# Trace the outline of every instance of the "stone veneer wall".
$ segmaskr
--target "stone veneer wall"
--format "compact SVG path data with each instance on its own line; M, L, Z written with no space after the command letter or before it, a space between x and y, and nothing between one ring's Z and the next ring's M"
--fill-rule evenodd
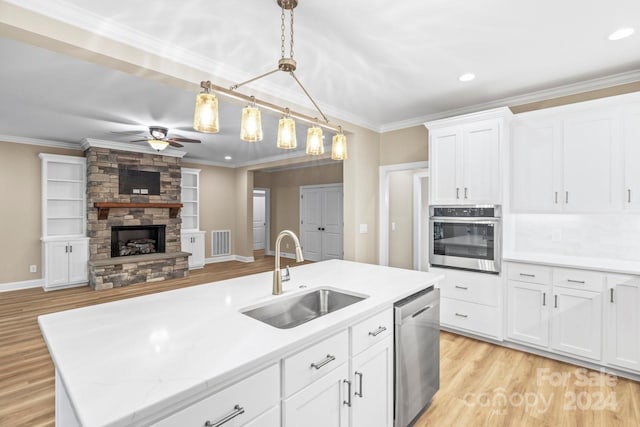
M98 211L93 202L149 203L156 202L179 203L181 198L181 170L179 158L166 156L115 150L106 148L90 147L84 152L87 159L87 230L90 241L90 259L89 268L90 284L95 290L169 278L186 277L188 268L186 256L168 259L94 267L91 262L111 259L111 226L150 225L166 225L166 254L181 252L181 217L170 218L168 208L124 208L110 209L108 220L98 220ZM130 165L140 170L160 172L161 186L160 195L119 195L118 165ZM123 261L120 257L116 260Z

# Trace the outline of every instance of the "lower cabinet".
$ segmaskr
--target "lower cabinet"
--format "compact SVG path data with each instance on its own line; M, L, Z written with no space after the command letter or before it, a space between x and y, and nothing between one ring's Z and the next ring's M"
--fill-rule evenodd
M188 258L189 269L194 269L203 268L205 264L205 231L195 231L193 232L183 232L181 235L181 245L182 251L192 253Z
M608 364L640 372L640 276L609 275L607 279L607 291L605 299L605 312L606 324L605 333L606 345L605 358Z
M549 301L551 298L551 287L534 283L529 283L509 280L507 292L508 297L507 306L507 334L508 338L525 343L543 347L549 346L549 326L550 318Z
M47 241L43 243L43 287L47 290L78 284L82 284L88 282L88 269L89 251L87 238L77 238L79 239Z

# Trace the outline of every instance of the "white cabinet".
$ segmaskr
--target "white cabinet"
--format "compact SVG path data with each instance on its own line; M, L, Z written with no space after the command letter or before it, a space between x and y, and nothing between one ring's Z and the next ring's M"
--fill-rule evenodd
M390 427L393 422L393 356L393 338L390 334L387 338L356 356L352 360L352 390L351 427Z
M429 130L429 154L431 173L431 181L430 204L501 204L501 158L506 137L506 122L512 116L509 108L501 108L485 112L431 122L424 124Z
M508 295L507 310L508 314L507 321L507 336L511 339L543 347L547 347L549 343L549 302L551 298L551 287L534 283L529 283L512 280L508 280Z
M194 269L203 268L205 264L205 232L195 231L190 232L181 232L181 245L182 251L191 253L192 255L188 257L189 269Z
M88 238L79 238L71 240L56 240L43 242L43 273L44 279L43 286L46 290L73 285L86 283L88 280L88 270L87 265L89 257L88 242Z
M640 211L640 169L637 164L640 164L640 104L629 108L624 117L624 166L625 176L624 193L623 195L625 208L634 211Z
M606 349L605 359L607 363L640 372L640 276L608 275L607 280L607 289L605 307L606 325L605 329Z
M200 169L185 168L181 168L182 177L181 182L181 202L183 205L181 212L182 224L182 231L199 231L199 199Z

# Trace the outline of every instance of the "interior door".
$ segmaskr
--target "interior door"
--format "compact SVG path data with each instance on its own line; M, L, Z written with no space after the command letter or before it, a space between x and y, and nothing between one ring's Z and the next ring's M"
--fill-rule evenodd
M266 246L266 193L262 190L254 190L253 195L253 250L264 250Z
M323 210L323 191L317 187L310 189L303 189L301 193L301 214L300 235L304 258L311 261L322 261L322 228L323 224L322 220Z
M343 191L342 187L324 188L322 199L322 224L321 229L322 245L322 260L333 259L343 259Z

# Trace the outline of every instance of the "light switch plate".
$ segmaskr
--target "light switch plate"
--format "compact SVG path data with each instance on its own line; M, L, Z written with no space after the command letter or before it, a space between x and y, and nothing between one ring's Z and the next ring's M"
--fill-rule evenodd
M360 224L359 228L359 232L362 234L364 234L368 233L368 224Z
M30 273L36 273L37 271L37 265L30 265L29 268Z

